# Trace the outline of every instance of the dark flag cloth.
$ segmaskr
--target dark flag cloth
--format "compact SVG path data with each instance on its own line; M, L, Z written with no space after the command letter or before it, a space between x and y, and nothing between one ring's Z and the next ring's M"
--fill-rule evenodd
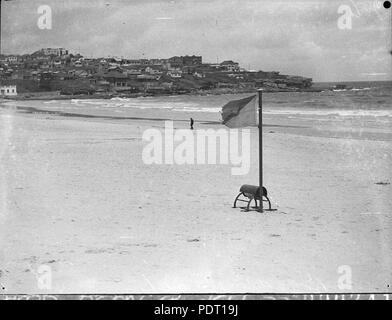
M257 126L257 109L256 104L258 96L254 95L243 99L230 101L222 107L222 113L221 111L222 119L222 123L230 128L238 128L250 126Z

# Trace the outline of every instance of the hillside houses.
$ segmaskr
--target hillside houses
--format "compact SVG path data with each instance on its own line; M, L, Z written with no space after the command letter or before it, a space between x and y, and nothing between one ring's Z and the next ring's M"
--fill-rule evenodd
M72 94L76 92L101 93L143 93L154 92L167 93L190 92L197 90L210 90L216 88L242 89L259 87L297 89L311 87L312 79L295 76L282 75L277 72L252 72L242 69L236 61L226 60L220 63L204 63L202 57L194 55L174 56L169 58L137 59L118 58L114 57L88 58L77 53L73 54L63 48L44 48L31 54L17 55L0 55L0 82L12 81L17 85L17 93L31 92L31 90L59 90L64 94Z

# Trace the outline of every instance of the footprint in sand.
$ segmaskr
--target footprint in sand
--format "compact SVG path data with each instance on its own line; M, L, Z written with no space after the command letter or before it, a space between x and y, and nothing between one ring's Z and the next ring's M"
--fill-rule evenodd
M46 264L52 264L56 262L56 260L50 260L46 262L43 263Z
M34 256L30 256L32 257L23 258L22 261L26 261L32 264L36 263L37 261L38 263L38 257Z
M85 253L90 254L109 253L111 253L115 250L112 248L106 248L108 249L103 248L101 249L90 249L85 251Z
M141 246L146 247L156 247L159 245L155 244L144 244Z

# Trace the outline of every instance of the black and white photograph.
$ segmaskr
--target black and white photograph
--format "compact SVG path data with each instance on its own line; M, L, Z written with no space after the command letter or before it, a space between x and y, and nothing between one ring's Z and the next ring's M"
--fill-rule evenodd
M366 0L1 0L0 83L0 295L204 295L210 297L273 294L381 294L392 299L392 12L390 1Z

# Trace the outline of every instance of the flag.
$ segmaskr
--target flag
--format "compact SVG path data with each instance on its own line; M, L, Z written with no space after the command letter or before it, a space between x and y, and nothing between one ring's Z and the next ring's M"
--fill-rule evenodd
M256 95L254 95L243 99L230 101L222 107L222 113L221 111L222 119L222 123L230 128L237 128L251 126L258 126L257 119L257 99Z

